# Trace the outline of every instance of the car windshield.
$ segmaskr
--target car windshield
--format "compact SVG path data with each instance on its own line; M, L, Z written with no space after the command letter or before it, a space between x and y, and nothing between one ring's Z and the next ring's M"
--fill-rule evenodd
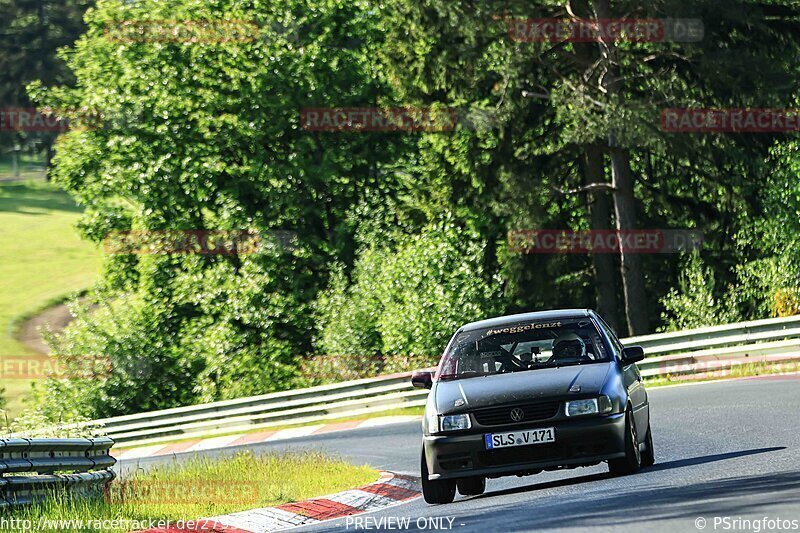
M454 340L441 361L436 379L448 380L565 366L589 364L611 361L609 353L592 321L588 319L523 322L491 328L484 328L460 333Z

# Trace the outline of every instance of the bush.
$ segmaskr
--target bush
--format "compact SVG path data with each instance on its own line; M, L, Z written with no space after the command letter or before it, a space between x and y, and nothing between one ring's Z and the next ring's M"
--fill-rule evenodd
M777 289L774 294L772 302L775 316L780 317L785 317L800 314L800 297L795 290L785 289Z
M463 323L499 314L503 310L499 277L485 270L485 246L477 235L461 230L451 223L443 222L425 228L421 233L390 241L401 243L386 245L374 243L366 248L357 261L349 285L341 269L332 279L331 285L318 304L320 327L318 345L321 355L303 363L302 373L307 382L316 383L367 376L382 372L397 372L435 365L451 336Z
M778 255L745 263L737 269L738 285L736 289L736 296L746 310L746 317L751 318L761 318L781 316L790 316L800 313L800 292L792 274L792 266L786 255Z
M86 376L79 372L68 371L66 379L49 378L42 383L35 396L35 408L53 422L73 420L80 417L97 418L152 410L194 403L197 397L192 388L193 378L199 371L203 362L184 357L176 350L177 331L170 323L170 308L162 302L146 301L139 295L121 296L111 302L100 302L97 293L84 304L72 304L76 319L61 336L48 339L53 352L64 368L71 368L71 358L90 358L107 361L105 372L96 376Z
M741 319L735 300L729 292L719 299L715 294L715 282L712 270L704 265L699 253L694 252L685 259L679 279L678 289L672 289L661 301L666 311L661 315L665 325L661 331L672 331L709 326L734 322Z
M92 418L106 417L260 394L290 388L295 384L297 355L304 348L289 341L297 335L293 329L305 307L290 294L280 293L275 282L278 258L263 254L244 260L237 269L224 260L208 266L201 257L167 258L148 258L136 266L143 280L159 283L156 291L146 285L134 293L105 292L99 288L85 305L74 305L76 319L61 336L50 339L51 347L64 366L70 367L71 359L89 357L107 361L107 373L89 378L78 372L68 372L68 379L47 379L35 405L43 415L54 421L81 416ZM178 261L180 267L168 272L157 263Z
M669 331L722 324L745 320L787 316L800 314L800 293L791 274L791 263L786 255L777 255L748 262L736 268L736 284L730 287L719 297L715 297L715 282L710 268L704 265L698 254L694 254L685 261L679 280L679 288L671 290L662 301L666 311L661 318L667 323L662 331Z
M757 253L756 258L738 266L736 272L739 284L736 288L736 296L746 318L763 318L771 316L787 316L800 313L800 225L797 214L800 210L800 146L796 141L774 146L769 163L773 169L759 193L764 205L764 214L749 220L749 227L737 235L737 245L739 249Z
M93 438L107 435L102 426L92 423L84 417L74 417L67 423L51 420L49 416L37 409L28 412L24 415L17 418L8 425L0 429L0 437L7 437L13 434L18 437L31 438Z

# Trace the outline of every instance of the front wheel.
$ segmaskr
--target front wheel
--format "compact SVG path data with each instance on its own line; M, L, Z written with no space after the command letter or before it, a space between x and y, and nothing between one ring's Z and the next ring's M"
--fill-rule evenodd
M647 433L646 438L646 450L642 454L641 467L647 467L651 466L655 463L653 439L650 425L648 425Z
M634 421L632 411L630 407L626 410L625 425L625 457L620 459L613 459L608 461L609 470L611 474L615 476L632 474L637 472L641 468L642 462L642 457L639 448L637 435Z
M456 487L456 480L429 480L429 474L424 449L421 454L421 480L423 496L425 501L430 504L441 504L452 503L455 497Z

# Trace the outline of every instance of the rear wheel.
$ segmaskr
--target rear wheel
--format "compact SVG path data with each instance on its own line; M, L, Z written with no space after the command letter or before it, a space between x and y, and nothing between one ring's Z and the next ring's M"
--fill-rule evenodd
M609 470L612 475L624 475L636 473L641 467L642 463L642 456L639 449L637 436L632 411L629 406L626 412L625 423L625 457L620 459L613 459L608 461Z
M452 503L455 497L456 487L456 480L428 480L429 474L424 449L421 455L421 480L423 496L425 501L430 504L439 504Z
M654 448L651 428L649 424L648 426L645 445L646 445L646 450L642 453L641 462L641 467L647 467L651 466L655 463L654 452Z
M486 488L486 477L473 477L471 478L466 478L457 480L457 487L458 491L461 495L468 496L479 495L484 493Z

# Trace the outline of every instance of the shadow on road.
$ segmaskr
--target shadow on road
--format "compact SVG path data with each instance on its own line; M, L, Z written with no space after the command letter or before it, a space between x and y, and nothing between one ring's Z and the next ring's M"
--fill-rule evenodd
M729 459L757 454L779 451L786 449L786 447L771 447L764 448L717 454L684 459L675 460L662 463L658 463L646 470L648 471L657 471L704 464Z
M665 470L704 464L751 455L784 450L787 447L772 447L747 450L682 459L659 463L642 471L641 473ZM488 493L477 498L485 498L538 490L542 490L562 487L603 480L612 477L607 473L561 479L549 482L522 486Z
M488 528L502 520L505 531L560 528L606 527L611 528L637 524L647 521L659 521L686 518L686 528L694 528L694 518L702 516L739 516L754 512L767 505L773 506L785 503L800 503L800 472L784 472L760 475L734 477L682 486L659 485L647 487L635 486L572 497L567 500L543 496L536 501L525 505L526 512L520 512L520 503L457 513L459 520L474 529ZM657 465L641 473L692 466L741 457L784 450L786 447L771 447L676 460ZM608 473L585 476L488 493L474 501L510 494L548 489L609 479Z

